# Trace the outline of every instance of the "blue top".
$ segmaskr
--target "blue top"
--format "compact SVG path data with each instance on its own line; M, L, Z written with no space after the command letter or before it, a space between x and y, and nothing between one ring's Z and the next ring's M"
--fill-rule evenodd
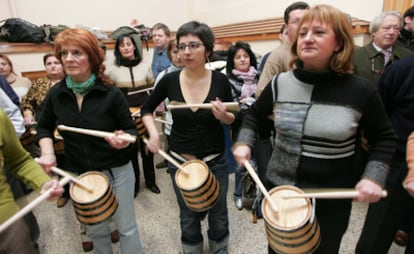
M155 47L154 49L152 62L151 66L154 77L156 79L159 73L164 70L168 68L171 64L171 63L167 55L167 49L165 48L161 51L157 50L159 49Z

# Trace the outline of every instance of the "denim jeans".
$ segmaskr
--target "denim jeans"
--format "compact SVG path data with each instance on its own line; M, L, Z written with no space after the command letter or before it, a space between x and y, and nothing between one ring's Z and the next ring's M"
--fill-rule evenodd
M201 222L208 213L208 226L209 224L208 235L209 239L214 241L219 242L227 237L229 233L227 203L226 197L228 188L228 171L226 159L224 155L220 155L220 156L207 163L210 170L216 178L220 187L220 193L216 204L206 212L196 212L191 210L187 207L179 189L175 181L175 174L178 169L169 162L169 169L180 210L181 239L183 244L197 245L203 242L203 239L201 229Z
M130 253L143 253L138 231L135 214L134 199L134 191L135 177L131 162L122 166L113 168L110 170L103 170L102 172L108 176L114 192L119 204L117 209L112 218L120 234L120 241L121 253L129 254ZM86 227L87 235L90 237L94 244L95 253L100 254L113 254L110 235L109 219L96 225L88 226Z

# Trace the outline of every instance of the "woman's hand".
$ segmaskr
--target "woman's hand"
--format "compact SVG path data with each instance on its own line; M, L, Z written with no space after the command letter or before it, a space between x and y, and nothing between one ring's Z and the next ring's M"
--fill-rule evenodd
M250 146L246 145L236 145L236 146L233 150L233 155L238 164L242 166L243 165L245 160L250 161L251 155L251 150Z
M226 124L231 124L234 120L234 115L226 111L228 110L226 108L218 97L217 97L215 101L211 101L212 107L212 112L216 119Z
M46 173L52 173L52 172L51 168L57 165L56 158L55 154L51 152L52 153L41 153L41 155L39 158L35 158L35 161L44 169Z
M159 136L160 135L153 135L155 136L150 136L149 140L146 143L146 150L151 152L154 153L158 153L158 152L161 147L161 142Z
M26 114L25 112L24 117L24 125L26 126L30 126L34 125L35 121L35 119L33 115L31 114Z
M51 192L50 190L50 195L48 199L46 200L51 201L55 200L62 195L64 191L63 187L61 187L60 188L59 183L56 179L52 179L52 180L45 182L42 187L41 192L42 193L46 192L47 191L52 188Z
M366 179L361 179L359 183L357 184L355 188L359 193L358 197L354 200L361 202L368 203L374 203L380 200L382 197L383 190L381 186L373 181Z
M119 138L118 136L124 135L128 134L127 133L121 130L118 130L114 131L115 136L113 137L106 137L104 138L113 148L118 149L118 150L123 149L129 146L130 142Z

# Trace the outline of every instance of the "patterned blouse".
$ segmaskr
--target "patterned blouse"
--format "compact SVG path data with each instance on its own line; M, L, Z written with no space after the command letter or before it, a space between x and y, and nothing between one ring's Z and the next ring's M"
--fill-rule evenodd
M53 84L51 80L47 77L36 79L33 83L27 94L22 98L21 107L22 111L28 110L32 111L33 115L36 117L40 111L41 109L41 104L50 88Z

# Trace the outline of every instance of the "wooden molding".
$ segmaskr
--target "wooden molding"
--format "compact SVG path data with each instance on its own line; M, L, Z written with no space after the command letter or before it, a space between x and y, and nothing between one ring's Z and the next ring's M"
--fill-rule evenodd
M237 41L247 41L245 42L274 40L279 38L279 31L284 22L282 17L276 18L253 21L243 22L220 26L212 27L216 40L225 40L233 43ZM48 43L14 43L0 42L0 53L6 54L23 53L46 52L53 51L53 45ZM352 22L353 34L368 34L369 22L361 20L356 18L352 18ZM115 45L115 40L110 39L100 41L106 45L107 49L113 49ZM154 47L152 40L149 43L149 47ZM143 43L143 49L147 46ZM110 31L107 32L109 35Z

